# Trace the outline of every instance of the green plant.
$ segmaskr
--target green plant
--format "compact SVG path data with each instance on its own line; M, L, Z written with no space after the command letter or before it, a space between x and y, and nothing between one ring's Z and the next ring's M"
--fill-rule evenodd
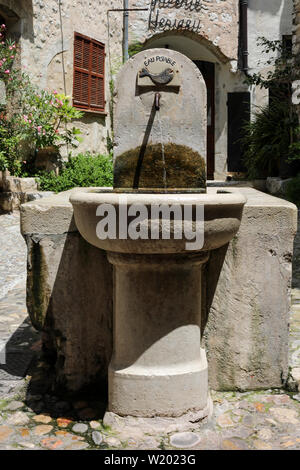
M298 174L295 178L291 179L287 185L286 190L286 195L289 201L293 202L294 203L299 207L300 207L300 174Z
M269 90L269 106L258 108L251 122L244 127L245 136L242 140L245 155L244 160L250 178L265 176L278 176L281 166L285 163L289 164L300 159L300 149L299 145L300 137L298 119L295 107L292 102L292 82L300 78L300 62L298 57L293 54L293 50L282 41L271 41L261 36L258 40L258 46L262 46L262 56L268 55L268 59L264 64L262 72L247 75L245 81L249 85L254 85Z
M129 57L132 57L143 50L143 45L142 43L138 41L135 41L130 44L128 49Z
M291 143L291 139L295 139L298 134L298 120L295 112L291 113L289 108L284 101L274 100L270 105L257 109L252 120L244 126L244 136L242 140L242 144L244 155L244 161L250 178L258 178L264 176L278 176L279 161L284 157L286 159L295 157L297 148L293 147Z
M64 164L58 176L53 172L49 173L45 172L40 172L37 178L39 182L40 189L47 191L61 192L76 187L113 186L113 166L112 159L108 156L101 155L93 156L89 153L85 153L69 158L68 162Z
M70 103L70 99L63 94L59 94L55 91L52 93L45 90L41 90L29 89L25 95L23 110L23 123L25 126L25 138L34 140L36 148L42 148L50 146L54 146L58 148L63 145L67 144L73 146L79 139L80 132L76 127L68 128L67 126L72 120L82 117L83 113L75 108Z
M41 90L32 84L30 76L25 73L21 73L20 69L13 64L18 51L18 47L15 42L4 38L5 25L1 25L0 30L0 79L5 83L6 99L6 105L0 109L0 162L1 168L6 168L17 176L22 172L23 168L20 156L26 155L26 160L34 160L35 150L49 146L56 147L58 153L62 145L75 146L80 139L80 130L69 124L75 119L79 119L83 114L72 106L68 97L62 94Z

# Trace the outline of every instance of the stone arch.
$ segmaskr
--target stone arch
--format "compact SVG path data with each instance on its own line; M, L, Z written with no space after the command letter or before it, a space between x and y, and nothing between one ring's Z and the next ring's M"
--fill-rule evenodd
M187 30L178 30L170 29L170 30L155 34L149 38L145 40L143 47L145 49L156 47L163 47L167 44L176 50L183 53L189 57L193 59L197 59L199 57L190 57L191 53L186 53L182 44L182 40L185 40L189 45L191 51L193 43L196 50L197 46L208 51L211 55L211 61L215 62L219 62L225 64L231 60L231 59L224 54L219 47L214 44L204 36L198 34L194 32ZM188 50L188 44L186 48Z

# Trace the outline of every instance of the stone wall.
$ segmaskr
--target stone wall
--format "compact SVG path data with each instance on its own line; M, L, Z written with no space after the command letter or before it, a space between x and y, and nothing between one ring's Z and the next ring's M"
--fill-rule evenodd
M114 68L118 68L122 61L122 13L109 13L109 21L107 10L111 8L122 8L123 4L122 0L116 0L112 3L108 0L86 2L82 0L58 2L54 0L0 0L0 11L15 13L18 19L12 19L8 25L9 32L20 38L21 54L21 63L23 70L29 73L34 83L41 87L60 92L73 96L73 53L74 31L82 34L106 44L106 114L102 115L86 112L83 118L74 124L81 129L84 140L79 147L79 151L107 152L106 142L107 134L111 128L109 111L110 93L109 83L110 79L110 64Z
M134 12L131 14L130 27L130 42L136 41L143 42L149 40L152 36L164 34L167 35L170 30L184 29L188 33L194 34L207 44L211 43L221 56L225 56L229 60L238 58L239 0L228 0L224 1L214 0L189 0L188 2L172 0L131 0L131 8L143 8L150 6L150 11L144 12Z
M202 320L203 344L207 351L209 367L209 379L211 388L221 390L246 390L283 387L288 376L288 342L293 243L297 225L297 209L293 204L249 188L233 188L229 190L243 192L248 199L245 207L240 231L229 245L212 253L206 268L206 284ZM69 201L70 191L41 201L24 204L21 209L22 232L28 247L27 305L31 319L36 328L44 332L44 347L55 363L57 384L74 391L90 383L104 383L112 349L112 271L104 252L86 243L79 234L73 220L73 210ZM210 193L217 188L208 188Z
M123 12L108 12L109 8L123 8L123 0L115 0L115 2L91 0L88 5L82 0L58 2L54 0L45 1L37 0L0 0L0 11L5 9L11 13L10 31L20 38L22 67L31 74L33 81L43 87L64 92L68 95L72 95L73 79L73 41L74 31L85 34L106 44L106 115L85 112L84 118L74 124L81 129L84 140L76 151L107 152L107 136L111 134L110 105L112 101L109 82L116 75L122 64ZM244 76L238 69L239 15L239 0L189 0L184 2L180 0L129 0L129 8L147 9L139 12L129 12L129 44L142 43L146 48L155 47L169 47L188 56L191 60L202 60L215 63L216 70L215 89L216 106L215 151L215 179L226 177L227 167L227 94L231 92L250 91L244 82ZM264 35L271 39L281 39L283 35L292 34L292 0L249 0L249 56L250 74L264 67L261 61L261 50L256 43L257 37ZM268 97L266 92L253 87L251 91L253 105L261 105L267 102Z

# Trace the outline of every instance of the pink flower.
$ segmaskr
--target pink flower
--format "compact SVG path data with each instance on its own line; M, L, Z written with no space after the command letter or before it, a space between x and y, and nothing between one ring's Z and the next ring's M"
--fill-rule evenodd
M6 71L3 73L8 74L10 73L10 70L4 70Z
M53 92L54 95L58 94L58 93L55 89Z
M12 59L14 59L14 56L9 57Z
M1 27L1 29L6 29L6 25L4 24L2 24Z
M3 63L4 62L0 61L0 67L2 67Z
M37 126L37 130L39 134L40 132L41 134L42 126Z
M9 50L13 50L13 47L11 46L9 46Z

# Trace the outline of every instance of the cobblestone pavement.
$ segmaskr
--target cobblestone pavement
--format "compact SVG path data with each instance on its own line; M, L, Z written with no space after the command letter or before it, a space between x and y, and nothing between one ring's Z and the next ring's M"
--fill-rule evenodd
M72 401L46 393L39 385L44 384L47 373L46 365L37 360L25 375L29 365L35 353L40 351L40 338L28 321L25 303L25 283L26 249L24 241L19 232L19 218L18 214L0 216L0 343L6 343L6 365L0 365L0 449L48 449L52 450L61 449L81 450L86 449L161 449L188 448L198 450L211 449L240 450L300 449L300 395L292 382L290 392L278 390L242 393L232 392L212 392L214 410L212 418L190 426L184 433L180 433L165 419L154 419L152 429L141 419L126 418L119 420L116 426L105 424L101 420L106 403L86 399ZM296 242L294 271L293 276L290 361L296 377L300 364L300 230Z

